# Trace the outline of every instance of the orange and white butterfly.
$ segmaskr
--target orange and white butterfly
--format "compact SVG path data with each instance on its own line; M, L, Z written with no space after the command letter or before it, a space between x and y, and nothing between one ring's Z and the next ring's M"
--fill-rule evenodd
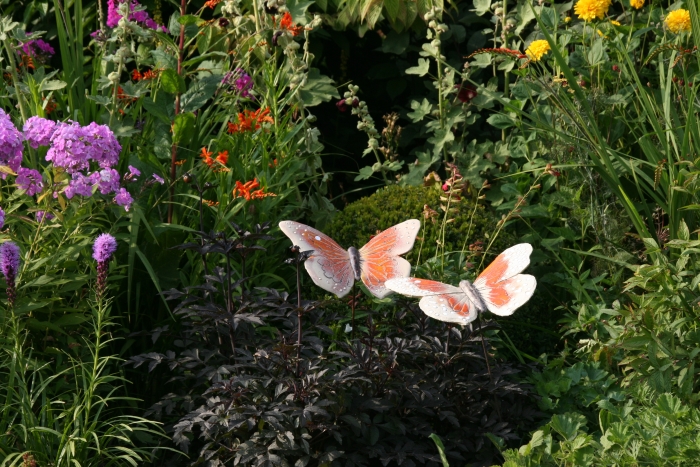
M529 265L532 246L526 242L511 247L502 252L477 278L473 284L465 280L461 281L458 287L435 281L408 277L388 280L384 286L398 293L409 296L423 297L419 303L420 308L429 316L437 320L465 325L475 320L478 313L488 310L499 316L508 316L530 299L536 289L536 278L527 274L519 274Z
M361 279L374 296L382 298L391 293L384 285L387 280L394 278L408 277L411 269L410 263L399 256L409 251L413 246L417 234L420 228L420 221L413 219L396 225L378 234L359 250L353 247L345 250L328 236L309 226L293 221L282 221L279 225L283 233L297 246L303 251L314 250L313 254L305 261L305 268L316 285L341 297L345 296L350 290L355 281Z

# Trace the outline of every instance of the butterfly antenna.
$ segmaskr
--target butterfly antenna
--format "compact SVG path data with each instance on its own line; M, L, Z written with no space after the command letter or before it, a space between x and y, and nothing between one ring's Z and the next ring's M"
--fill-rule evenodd
M485 360L490 380L493 382L493 378L491 373L489 361L483 333L482 330L482 326L480 316L481 313L477 312L477 319L479 323L479 333L481 338L481 342Z

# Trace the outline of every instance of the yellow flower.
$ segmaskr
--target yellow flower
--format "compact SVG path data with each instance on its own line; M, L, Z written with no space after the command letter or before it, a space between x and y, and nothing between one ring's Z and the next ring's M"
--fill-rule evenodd
M582 19L585 21L590 21L596 18L603 19L609 8L613 0L578 0L574 8L574 12Z
M597 29L596 30L597 34L601 37L605 37L604 33L601 30Z
M644 5L644 0L630 0L630 3L633 8L637 9L641 9Z
M611 20L610 23L615 26L620 26L621 24L620 22L613 20Z
M528 47L525 52L529 59L534 62L540 60L550 49L551 51L548 41L544 40L535 40Z
M691 25L689 11L684 9L680 9L669 12L665 20L665 23L669 30L675 33L686 31L690 31Z
M566 23L569 23L570 22L572 18L568 16L564 19L565 24Z

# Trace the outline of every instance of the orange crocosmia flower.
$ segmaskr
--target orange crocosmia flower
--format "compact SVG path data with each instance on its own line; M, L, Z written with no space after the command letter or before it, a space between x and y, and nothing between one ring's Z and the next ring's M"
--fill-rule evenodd
M205 2L205 6L210 8L213 9L215 8L217 4L221 2L221 0L207 0L209 1Z
M175 163L176 166L180 166L184 165L187 160L188 159L179 159L181 160L177 160Z
M216 162L217 161L223 165L226 165L228 161L228 151L221 151L223 152L219 152L216 158Z
M252 181L249 181L244 184L239 181L236 181L236 185L232 192L232 196L235 198L243 197L247 200L251 200L251 191L259 187L259 183L256 178Z
M213 153L206 150L206 147L202 147L201 152L201 156L202 158L204 163L210 167L214 164L214 159L211 158L211 157Z
M270 115L269 117L270 109L268 108L252 111L245 109L242 113L238 113L238 123L228 122L228 132L232 134L234 133L251 132L260 129L262 123L273 123L274 121Z
M265 193L262 189L258 190L254 191L256 192L251 193L251 198L254 199L259 199L272 196L274 197L278 195L275 194L270 192Z
M44 110L47 115L56 110L57 106L52 97L47 103Z
M135 81L135 82L140 80L143 79L143 75L137 70L136 69L132 71L132 80Z
M149 80L157 78L159 71L160 70L148 70L142 74L142 79L145 80Z
M302 31L303 27L294 25L293 19L290 13L286 12L283 16L280 21L280 28L288 31L294 36L296 36Z

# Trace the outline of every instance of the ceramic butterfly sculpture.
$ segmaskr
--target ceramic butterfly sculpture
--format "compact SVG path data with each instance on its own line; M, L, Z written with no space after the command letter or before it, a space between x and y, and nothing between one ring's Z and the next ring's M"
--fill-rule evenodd
M530 299L536 289L536 278L527 274L519 274L529 265L532 246L526 242L511 247L502 252L477 278L473 284L465 280L461 281L458 287L435 281L408 277L393 279L386 282L385 286L398 293L409 296L423 297L419 303L420 308L429 316L437 320L465 325L475 320L478 313L488 310L499 316L508 316Z
M352 246L346 251L328 236L309 226L293 221L282 221L279 225L281 230L294 244L300 247L302 251L313 250L313 254L305 261L305 268L316 285L340 297L347 295L356 280L362 280L372 294L380 299L393 292L384 286L387 279L409 277L411 267L407 260L398 256L409 251L413 246L421 224L418 220L412 219L396 225L375 236L364 246L358 250Z

